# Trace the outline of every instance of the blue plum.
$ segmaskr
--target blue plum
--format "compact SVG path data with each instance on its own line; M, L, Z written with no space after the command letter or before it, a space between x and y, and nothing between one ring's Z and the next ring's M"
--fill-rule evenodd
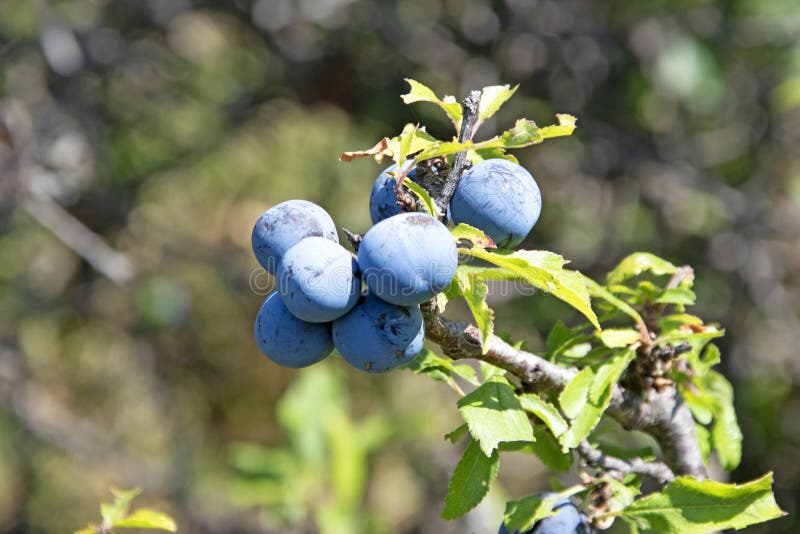
M463 174L450 203L449 212L455 224L465 223L480 229L492 238L500 248L510 248L519 244L529 233L539 218L541 211L541 192L535 180L528 171L519 165L504 159L490 159L479 163Z
M397 165L393 164L382 172L376 180L371 190L369 207L372 223L375 224L385 219L400 213L395 188L397 183L395 177L388 174L397 171ZM415 180L415 168L408 172L409 179ZM410 167L414 160L409 159L405 161L404 169Z
M358 263L364 280L372 293L390 303L407 306L418 304L428 300L446 288L454 277L457 266L457 250L455 241L447 228L440 222L427 214L417 213L403 213L384 220L372 227L365 235L359 247Z
M542 519L536 522L532 528L523 532L522 534L590 534L592 531L585 518L580 513L573 503L568 499L562 499L555 504L553 509L557 514ZM516 530L512 533L502 524L497 534L519 534L521 533ZM551 494L541 494L542 498Z
M390 304L371 294L367 294L359 299L358 304L345 316L333 322L332 332L335 346L344 359L355 368L371 373L383 373L411 360L421 351L424 340L424 327L422 315L418 306L408 307Z
M251 239L253 250L258 261L269 273L275 274L279 262L285 252L304 238L316 236L338 243L338 239L336 227L329 214L321 207L311 202L304 200L290 200L281 203L265 211L259 218L254 226Z
M340 245L322 237L308 237L286 251L279 264L276 275L278 290L286 306L292 314L305 321L317 323L333 321L351 310L361 293L361 281L357 273L357 266L354 256Z
M290 313L277 292L272 292L266 298L258 313L254 327L255 339L262 353L275 363L284 367L295 368L305 367L321 361L333 351L333 345L329 324L311 323L300 320Z

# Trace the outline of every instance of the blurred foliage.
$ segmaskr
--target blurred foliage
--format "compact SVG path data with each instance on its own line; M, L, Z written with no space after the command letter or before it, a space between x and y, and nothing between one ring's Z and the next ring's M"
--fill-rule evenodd
M123 490L115 488L111 490L114 498L112 503L102 503L100 508L102 519L102 523L98 525L90 524L85 528L75 532L75 534L112 534L114 530L133 528L163 530L171 532L177 532L177 525L169 516L148 508L139 508L130 512L131 502L141 493L141 489Z
M795 532L800 493L796 414L800 401L800 363L792 333L800 330L800 107L800 7L795 0L730 1L448 0L146 0L0 1L0 499L0 531L51 532L83 526L111 484L142 487L147 504L169 512L185 532L264 532L269 506L240 506L227 497L244 451L301 455L276 404L294 379L315 380L271 365L260 357L251 337L252 319L268 286L249 250L250 225L264 208L289 198L305 198L325 205L339 225L360 231L368 228L367 191L379 169L369 161L337 164L337 154L399 130L408 121L426 122L437 136L449 134L451 125L433 106L403 106L404 77L415 77L440 93L463 95L467 89L500 83L521 84L515 97L481 129L488 138L522 115L547 124L555 110L579 117L576 135L516 153L537 178L544 194L544 215L523 248L555 250L595 278L633 250L645 249L696 268L697 314L725 325L723 372L733 383L744 438L742 463L730 478L743 482L773 469L778 503L791 514L758 532ZM378 378L338 371L334 360L330 371L350 399L335 415L358 428L376 416L413 431L371 453L359 496L326 492L376 518L376 527L398 532L481 532L497 526L502 508L482 505L457 523L437 519L458 454L440 438L458 419L446 387L401 372ZM575 319L566 307L544 298L517 299L490 285L497 328L541 351L555 321ZM529 494L547 486L543 465L513 456L498 478L511 495Z
M382 410L371 412L365 421L357 424L349 418L348 397L338 373L326 362L304 371L276 405L278 422L287 435L289 446L271 448L248 442L235 443L231 449L231 457L238 474L232 481L230 494L233 501L240 506L264 505L267 525L290 527L313 520L314 530L323 533L358 532L381 532L381 517L361 510L361 503L366 487L369 456L395 434L397 428Z

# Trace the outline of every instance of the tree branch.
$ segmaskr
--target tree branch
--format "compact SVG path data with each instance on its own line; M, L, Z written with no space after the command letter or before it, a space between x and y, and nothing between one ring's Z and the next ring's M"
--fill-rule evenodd
M660 390L652 388L639 392L617 387L607 413L628 430L641 430L653 436L660 445L666 462L677 474L694 476L699 479L705 479L707 475L696 434L694 419L688 406L678 394L676 387L673 385Z
M455 155L451 169L447 179L441 191L435 201L443 217L446 217L447 208L465 169L467 162L467 151L463 150ZM479 106L481 91L477 90L472 90L465 98L462 104L463 113L461 126L458 139L459 143L463 143L471 139L474 133L474 127L478 120Z
M68 247L84 259L97 271L119 285L124 285L136 276L137 272L136 267L127 256L117 251L104 242L101 237L93 232L55 201L46 196L29 193L23 195L20 203L23 209L35 220L50 231Z
M675 475L667 465L661 462L655 461L646 461L638 457L629 460L625 460L605 454L599 449L591 445L588 441L585 440L578 444L577 450L588 466L595 468L616 472L623 476L630 474L637 474L649 477L655 480L661 484L665 484L674 480Z
M502 368L518 377L525 383L539 386L542 389L552 389L559 390L566 386L575 375L575 371L557 365L527 351L516 349L497 337L493 337L485 354L482 353L480 332L474 325L450 320L440 316L436 310L435 303L432 301L421 305L425 325L426 337L439 344L445 355L453 359L462 359L467 358L480 360Z
M648 433L656 439L662 450L666 464L677 474L694 476L699 479L706 479L706 472L696 435L694 419L688 407L673 385L659 390L651 388L640 392L618 386L614 390L607 414L628 430L640 430ZM427 337L441 346L445 355L455 359L469 358L484 361L504 369L535 390L561 391L578 372L573 369L564 368L529 352L514 348L497 337L493 337L485 354L481 351L481 333L475 325L450 320L439 316L434 300L421 305Z

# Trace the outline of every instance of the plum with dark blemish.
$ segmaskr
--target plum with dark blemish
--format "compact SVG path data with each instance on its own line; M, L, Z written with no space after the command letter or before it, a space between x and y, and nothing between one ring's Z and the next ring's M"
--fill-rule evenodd
M335 346L344 359L355 368L371 373L383 373L411 360L421 351L424 340L424 328L422 315L418 305L408 308L391 304L370 293L360 298L355 307L345 316L333 322L332 331Z
M281 203L265 211L255 223L251 237L252 247L259 263L271 274L275 274L279 262L285 252L305 238L314 236L324 238L336 243L339 243L336 227L329 214L321 207L311 202L304 200L290 200Z
M511 248L521 243L531 230L540 216L542 203L540 190L533 176L520 165L504 159L490 159L479 163L462 175L449 206L449 213L456 224L465 223L480 229L494 240L498 247Z
M277 292L272 292L266 298L258 313L254 327L255 338L262 353L275 363L282 366L292 368L306 367L322 360L332 352L333 346L329 324L302 321L290 313Z
M372 293L390 303L405 306L415 305L428 300L446 288L454 277L458 262L456 243L449 231L442 223L427 214L417 213L403 213L384 220L372 227L365 235L359 247L358 263L363 279Z
M397 164L393 164L382 172L375 181L370 194L370 199L369 206L372 223L375 224L385 219L400 213L400 209L397 204L398 198L395 189L397 183L396 176L392 173L397 173ZM408 172L408 177L415 182L416 167ZM404 169L409 168L414 161L410 159L405 162Z
M292 314L302 320L316 323L329 322L342 316L353 308L361 292L361 281L356 273L357 267L355 259L352 254L340 245L322 237L308 237L286 251L280 262L276 274L278 290L286 306Z

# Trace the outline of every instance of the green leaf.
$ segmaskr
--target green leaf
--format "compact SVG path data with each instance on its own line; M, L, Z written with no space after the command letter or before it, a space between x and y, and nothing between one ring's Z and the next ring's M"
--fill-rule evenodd
M544 497L536 495L529 496L519 500L507 502L504 517L504 523L508 531L513 532L517 531L522 532L529 530L535 522L546 517L554 515L553 507L561 498L559 494L555 494L550 496Z
M702 534L720 531L727 529L738 529L780 517L784 515L775 502L771 488L773 481L772 472L759 479L742 485L720 483L712 480L700 481L690 477L680 477L668 485L662 492L651 494L634 502L621 512L622 516L633 520L640 528L666 534L679 534L683 533Z
M704 384L706 393L714 399L714 420L711 427L711 436L713 445L722 466L725 470L730 471L737 467L741 460L741 446L743 437L737 421L736 413L733 404L733 388L726 378L716 371L709 371L702 380Z
M476 439L485 455L490 456L500 442L525 441L533 441L532 427L519 399L508 384L497 380L493 380L482 385L475 390L458 401L458 407L465 421L468 425L471 435Z
M584 276L584 282L589 292L592 297L602 299L615 308L624 314L629 316L638 324L644 326L645 324L638 312L631 306L614 295L607 289L588 277Z
M572 361L585 357L592 349L591 341L594 336L582 333L586 327L569 328L559 321L551 330L546 341L547 347L547 357L556 362L563 361L570 365Z
M570 452L564 452L556 437L543 425L534 425L534 435L535 441L530 444L533 453L548 467L557 471L567 471L571 468L573 461L573 454Z
M583 486L578 485L567 488L557 493L545 496L536 495L527 497L517 501L511 501L507 503L504 518L504 524L509 531L528 531L536 521L549 516L555 515L553 508L559 501L586 490Z
M569 346L564 349L559 356L560 359L565 359L574 360L584 358L591 352L592 348L591 344L587 342L580 342Z
M637 252L630 255L623 259L607 276L607 285L619 284L628 279L637 276L646 271L650 271L657 276L676 273L677 267L669 262L650 253Z
M97 526L92 524L89 524L88 526L82 529L75 531L74 530L74 534L97 534Z
M608 476L601 478L603 483L608 484L611 493L611 497L607 502L608 512L616 512L627 508L641 492L640 489L641 480L639 476L631 477L631 480L626 479L627 484Z
M437 355L428 349L423 348L419 355L409 362L400 366L400 369L406 369L421 375L426 375L438 381L446 383L450 383L453 377L459 377L474 385L479 385L474 369L470 366L466 364L456 364L448 358L444 358Z
M403 184L406 187L416 195L422 203L428 213L437 219L439 215L438 211L434 202L427 190L417 183L412 181L409 177L405 177Z
M697 377L701 377L705 376L711 368L715 366L721 362L721 357L720 350L715 344L708 344L703 352L701 357L690 359L690 361Z
M481 230L465 223L461 223L451 230L451 233L456 241L466 240L474 245L484 248L496 248L496 245L492 239Z
M667 288L656 298L655 302L662 304L671 304L683 306L690 306L695 304L696 298L694 291L684 288L676 287L678 288Z
M703 425L696 423L695 428L698 442L702 457L705 463L708 464L708 459L712 451L711 436L710 432Z
M475 148L475 144L470 141L466 141L465 143L460 143L456 141L437 141L437 142L430 144L415 157L414 162L416 163L439 156L445 156L458 153L464 150L470 150Z
M586 367L579 372L562 391L559 396L559 402L562 410L568 418L575 419L585 407L588 397L588 392L594 377L594 370L590 367Z
M515 163L519 164L518 159L514 156L501 148L489 148L485 149L473 150L468 151L468 160L474 165L489 159L505 159Z
M509 149L520 148L543 142L540 128L533 121L525 119L518 119L513 127L496 137L486 141L476 144L476 149L493 148L500 148Z
M518 89L519 85L517 85L512 88L508 85L483 87L479 103L478 124L493 116L499 109L514 93Z
M682 328L686 326L702 326L704 321L695 315L684 313L677 313L663 316L658 322L658 328L663 332L671 331L672 330Z
M584 282L584 278L577 271L570 271L563 268L566 262L562 257L554 253L546 251L533 251L519 250L514 252L502 251L491 252L478 247L468 249L459 249L459 252L476 257L505 269L509 274L555 296L572 306L585 315L594 326L599 330L600 326L596 316L591 307L589 293Z
M571 135L576 127L577 118L568 114L556 114L558 125L552 125L541 128L540 134L544 139Z
M445 502L445 506L441 514L442 519L454 519L461 516L476 506L487 494L497 474L499 466L499 451L495 450L488 457L484 454L476 441L472 440L468 445L451 478Z
M636 355L636 351L632 346L627 349L615 354L607 361L596 368L594 380L590 387L589 394L589 400L595 403L601 403L605 397L610 397L613 389L620 379L622 374Z
M127 515L131 501L137 497L141 493L141 489L135 488L128 490L124 490L113 487L110 490L114 498L112 503L101 503L101 515L104 525L109 526L114 525L118 520Z
M709 425L713 419L715 408L715 403L713 399L704 393L692 388L681 387L681 391L682 395L689 406L695 420L702 425Z
M440 314L445 312L448 302L453 298L448 290L450 289L450 285L444 291L436 295L435 299L436 305L436 309Z
M562 392L559 399L562 409L566 415L572 419L569 430L560 436L559 440L564 447L574 448L591 432L600 420L610 402L614 388L624 371L635 356L635 352L631 347L615 354L606 361L595 368L587 367L581 370Z
M495 380L505 380L504 378L506 373L505 369L493 365L486 362L480 361L479 366L480 372L484 382Z
M554 354L564 345L576 335L580 330L573 329L566 326L560 319L551 329L546 340L546 346L547 354L550 355Z
M534 414L545 423L555 437L557 437L564 433L568 428L568 424L564 420L556 407L540 398L538 395L532 393L520 395L518 397L523 409Z
M556 116L559 121L559 125L553 125L542 128L538 127L535 122L527 119L518 119L512 128L493 138L473 145L475 150L483 150L496 148L511 149L520 148L540 143L547 138L571 135L575 128L575 116L560 114Z
M449 442L455 443L459 441L464 436L468 435L468 427L466 424L462 424L444 436L445 439L451 441Z
M671 343L683 341L694 341L715 339L725 335L725 331L720 329L713 325L707 325L702 327L692 329L688 328L684 329L675 329L659 337L654 343Z
M643 304L649 303L651 301L655 301L662 292L662 290L652 282L648 280L642 280L637 283L635 291L639 295L635 295L635 302Z
M412 79L406 79L410 86L409 93L401 96L405 104L409 104L419 102L427 102L435 104L445 112L453 124L457 132L460 130L462 119L462 107L453 96L446 96L441 100L430 88Z
M392 152L392 158L397 166L398 170L402 169L408 156L411 152L412 144L418 130L420 126L410 123L405 125L400 135L390 140L389 145Z
M602 341L604 345L610 348L621 348L633 344L641 339L641 334L636 330L632 328L607 328L602 331L597 333L598 338Z
M143 528L163 530L171 532L176 532L177 526L174 520L167 515L147 508L142 508L137 510L125 518L112 525L116 528Z
M481 333L482 345L482 353L484 354L488 351L489 345L493 335L494 321L494 314L492 310L486 302L488 291L488 287L485 281L477 276L471 275L463 270L457 270L455 278L461 293L465 299L470 310Z

